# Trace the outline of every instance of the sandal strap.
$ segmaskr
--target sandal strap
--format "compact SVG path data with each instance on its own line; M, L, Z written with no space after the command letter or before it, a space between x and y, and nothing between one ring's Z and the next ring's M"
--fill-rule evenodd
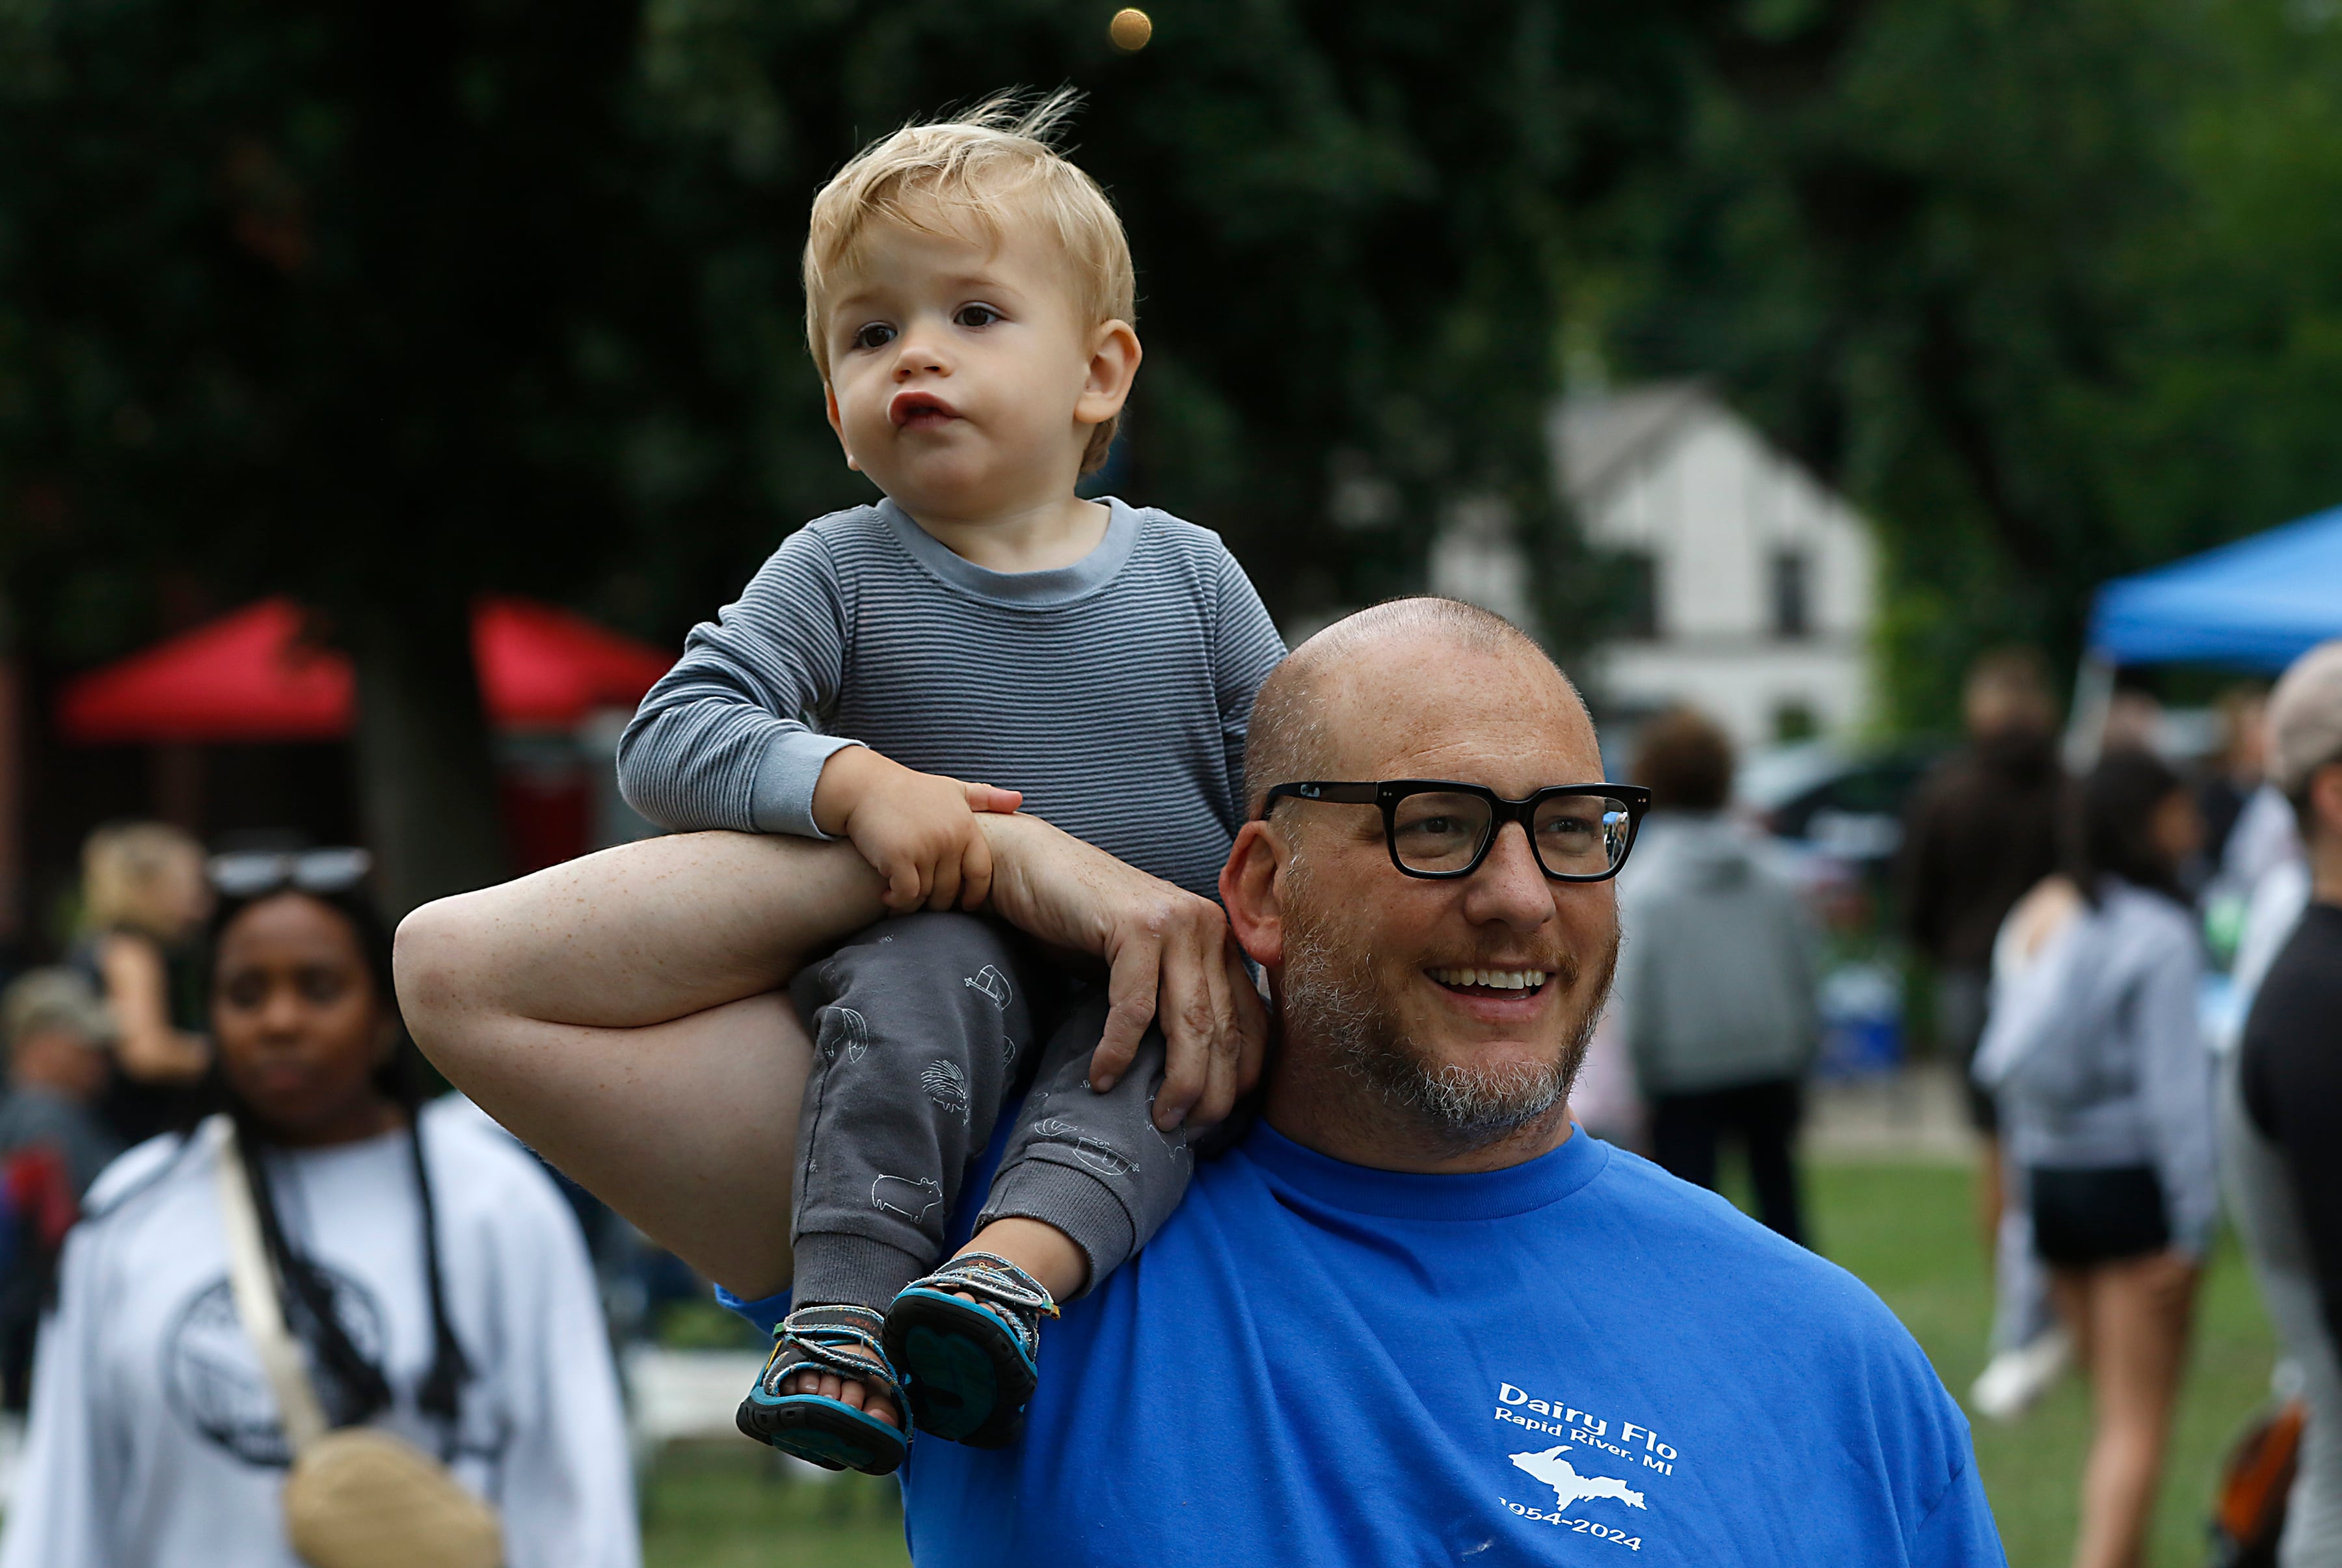
M984 1252L966 1252L951 1260L935 1271L913 1282L909 1289L945 1292L964 1292L992 1311L1019 1338L1028 1357L1037 1350L1040 1318L1056 1318L1061 1314L1051 1292L1024 1270L1005 1258Z
M809 1366L856 1381L900 1407L902 1401L899 1378L883 1347L884 1316L876 1310L855 1303L809 1305L788 1313L775 1329L776 1342L766 1377L776 1388L787 1374Z

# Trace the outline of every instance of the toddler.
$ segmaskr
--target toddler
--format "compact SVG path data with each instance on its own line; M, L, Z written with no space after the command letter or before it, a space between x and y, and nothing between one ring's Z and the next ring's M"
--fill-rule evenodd
M792 1309L738 1417L744 1432L816 1462L885 1474L902 1461L906 1426L982 1446L1013 1442L1036 1382L1039 1322L1136 1252L1179 1200L1193 1164L1186 1128L1158 1131L1150 1109L1163 1073L1159 1030L1118 1078L1086 1080L1107 1011L1103 990L1076 983L995 922L944 910L981 900L990 868L974 810L1024 809L1155 875L1208 898L1242 814L1241 753L1255 691L1285 650L1254 588L1215 535L1157 511L1076 497L1077 480L1102 464L1138 365L1132 261L1120 221L1097 185L1048 145L1073 96L1062 92L1027 112L1001 99L958 121L904 128L864 150L816 197L805 259L808 339L847 464L876 482L883 500L816 520L791 536L646 699L619 748L620 784L636 809L666 826L846 837L883 876L893 916L801 973L792 990L816 1045L797 1142ZM938 1268L965 1172L1031 1082L968 1247Z

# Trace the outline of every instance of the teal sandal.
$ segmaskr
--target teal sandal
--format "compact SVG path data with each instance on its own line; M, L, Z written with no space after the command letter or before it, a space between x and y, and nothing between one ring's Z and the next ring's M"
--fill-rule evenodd
M897 1294L885 1320L884 1351L906 1381L911 1419L918 1429L945 1439L986 1449L1007 1446L1020 1435L1037 1376L1039 1320L1059 1314L1051 1292L1016 1265L992 1254L973 1252L960 1255Z
M800 1371L827 1372L862 1383L867 1397L886 1399L899 1412L905 1409L902 1382L880 1341L886 1321L873 1308L846 1304L805 1306L792 1312L776 1327L774 1348L757 1382L739 1407L736 1422L745 1434L829 1470L849 1469L875 1475L889 1474L900 1466L908 1449L906 1432L842 1401L817 1394L783 1392L786 1382Z

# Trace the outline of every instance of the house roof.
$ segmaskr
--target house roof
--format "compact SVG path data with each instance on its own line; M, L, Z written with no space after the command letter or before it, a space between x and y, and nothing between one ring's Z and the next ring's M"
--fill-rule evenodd
M1705 385L1697 380L1650 385L1618 393L1581 394L1563 399L1555 420L1557 454L1566 487L1572 501L1582 505L1603 491L1638 459L1667 441L1694 413L1715 408L1715 400Z

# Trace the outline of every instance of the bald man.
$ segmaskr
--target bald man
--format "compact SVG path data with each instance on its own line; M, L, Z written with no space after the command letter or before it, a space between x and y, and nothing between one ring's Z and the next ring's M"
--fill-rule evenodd
M1260 693L1246 771L1252 814L1220 879L1226 917L1021 816L986 822L999 867L994 910L1041 939L1107 959L1121 990L1158 988L1166 1026L1221 1043L1229 1082L1243 1078L1249 1017L1222 931L1264 970L1281 1025L1259 1125L1196 1175L1186 1200L1146 1250L1049 1328L1048 1368L1017 1446L985 1452L921 1438L903 1472L911 1551L919 1563L2001 1563L1963 1420L1907 1333L1860 1283L1698 1191L1572 1128L1566 1098L1616 957L1615 871L1633 792L1601 783L1596 737L1573 688L1536 646L1497 618L1443 600L1403 600L1341 621L1298 649ZM421 912L402 935L402 995L425 1048L499 1118L720 1281L763 1322L786 1309L786 1206L723 1179L726 1147L769 1149L794 1118L806 1047L774 990L807 953L879 912L874 878L835 847L708 837L634 847Z

